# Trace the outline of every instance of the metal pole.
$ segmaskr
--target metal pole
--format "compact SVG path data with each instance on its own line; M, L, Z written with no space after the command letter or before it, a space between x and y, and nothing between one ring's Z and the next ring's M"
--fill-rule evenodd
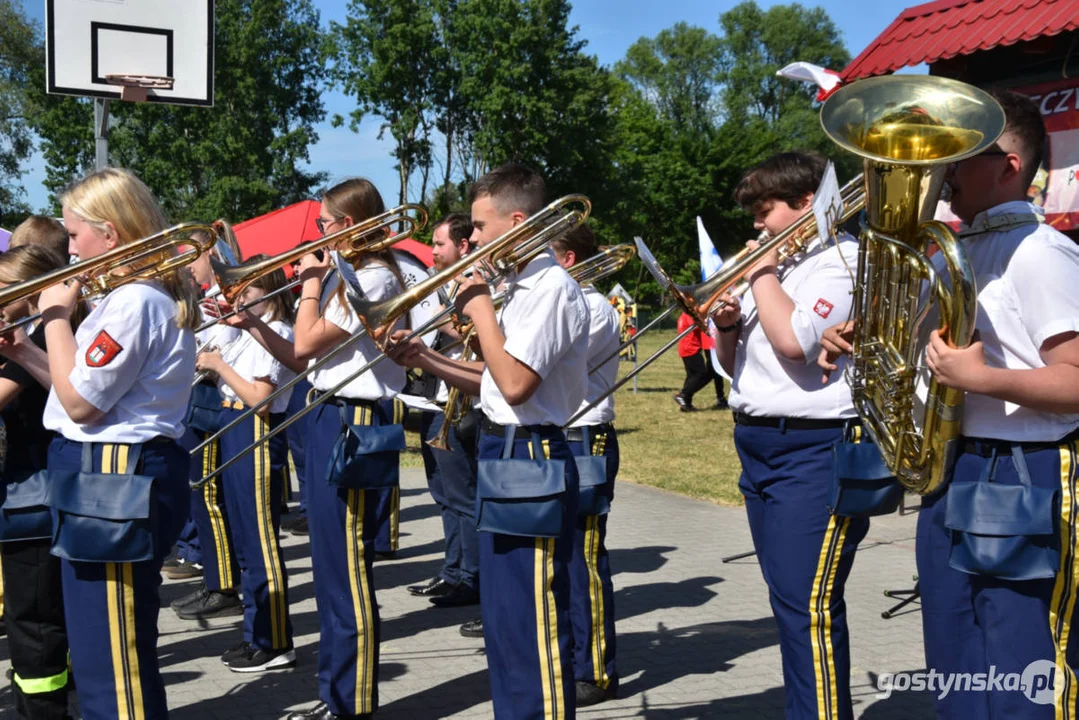
M108 133L109 107L107 98L94 98L95 147L95 170L102 170L108 166Z

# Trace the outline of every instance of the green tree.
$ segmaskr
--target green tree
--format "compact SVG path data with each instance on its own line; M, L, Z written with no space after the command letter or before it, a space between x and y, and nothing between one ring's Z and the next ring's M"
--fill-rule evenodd
M11 0L0 0L0 103L3 109L0 113L0 224L11 225L30 212L21 183L22 167L33 151L33 139L28 119L34 114L33 95L28 91L34 67L44 65L44 50L41 28L23 13L21 6Z
M313 127L325 117L321 95L325 77L319 17L310 0L217 0L215 19L215 104L212 109L150 104L111 103L110 164L131 168L153 189L170 218L177 221L221 217L242 220L309 196L325 176L303 170L310 145L318 139ZM92 165L92 102L83 98L46 98L36 123L47 165L47 185L54 195Z
M722 47L720 39L706 30L680 22L671 28L660 32L655 38L641 38L628 49L626 57L615 66L615 72L630 83L647 100L680 132L711 136L717 125L720 108L718 95Z
M375 114L384 120L379 137L388 130L396 142L394 151L400 182L400 204L408 201L410 177L418 170L422 176L420 197L425 195L431 165L434 98L437 70L448 60L446 49L437 36L436 5L430 0L352 0L348 7L348 17L345 24L331 23L329 38L330 55L334 60L332 78L346 94L357 99L357 107L349 116L349 126L355 132L366 115ZM333 122L340 125L344 120L337 115Z

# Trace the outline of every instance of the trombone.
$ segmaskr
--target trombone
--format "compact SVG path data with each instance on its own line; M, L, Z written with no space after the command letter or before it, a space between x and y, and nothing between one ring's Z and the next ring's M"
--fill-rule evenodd
M364 326L340 344L324 357L192 450L192 455L271 402L280 394L290 389L302 379L328 362L333 356L369 334L378 346L385 347L384 341L396 322L416 305L474 264L486 261L496 270L489 283L494 284L547 249L552 242L585 222L591 211L591 201L583 195L568 195L557 200L489 243L478 248L457 262L392 298L379 302L355 301L351 303ZM388 355L380 354L262 437L220 465L191 486L198 489L257 447L285 430L328 399L333 397L358 377L386 359ZM398 342L405 343L430 332L446 322L453 315L454 307L449 305Z
M814 214L809 211L776 236L762 241L759 247L753 250L745 249L723 264L719 270L702 283L686 286L675 284L654 258L641 238L635 239L642 261L662 288L671 293L673 302L671 306L628 341L589 370L589 374L594 373L655 325L676 310L682 310L692 317L695 323L668 342L597 398L573 415L564 427L569 427L587 412L616 391L649 366L697 327L706 329L709 316L727 304L719 298L727 293L732 299L742 296L749 288L748 274L757 262L772 251L778 250L781 263L792 259L807 248L810 242L819 234ZM840 193L843 209L837 221L841 225L866 207L863 175L859 174L841 188Z
M303 244L265 260L233 266L211 258L213 271L222 295L230 305L236 306L236 300L253 281L277 269L296 262L306 255L327 248L331 248L343 242L348 244L338 250L346 261L353 262L362 254L384 250L415 231L424 227L428 217L427 212L421 205L405 204L309 243ZM395 235L389 235L386 231L399 222L409 225L408 231ZM381 235L372 239L367 238L373 234Z
M626 243L600 248L597 254L580 263L571 266L567 271L580 285L587 285L614 274L622 269L636 254L636 246ZM431 447L440 450L451 452L448 442L450 427L458 424L470 409L473 399L455 386L450 386L444 410L444 421L437 436L426 443ZM470 361L474 359L474 352L471 343L475 328L470 325L459 342L464 345L461 361Z
M186 266L202 255L211 252L220 236L217 224L190 222L170 227L148 236L117 247L100 255L68 265L0 290L0 307L37 294L47 287L77 278L84 286L84 298L103 295L129 283L156 278ZM0 328L0 334L36 321L42 315L38 313ZM206 240L196 240L190 235L199 231L206 236ZM139 267L140 262L150 259L152 263ZM178 250L182 246L189 248L181 252L169 252Z

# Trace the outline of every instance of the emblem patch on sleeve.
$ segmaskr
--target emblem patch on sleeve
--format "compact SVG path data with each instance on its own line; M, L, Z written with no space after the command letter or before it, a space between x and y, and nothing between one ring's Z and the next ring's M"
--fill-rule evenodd
M86 352L85 360L87 365L91 367L101 367L107 365L118 356L123 349L106 331L100 331Z
M822 318L828 318L835 305L821 298L820 297L814 307L814 311Z

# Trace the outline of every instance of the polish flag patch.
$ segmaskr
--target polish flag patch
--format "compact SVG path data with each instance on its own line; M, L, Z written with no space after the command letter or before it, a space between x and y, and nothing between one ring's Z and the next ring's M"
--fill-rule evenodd
M834 307L833 304L821 298L819 298L814 307L814 311L821 317L827 319Z
M91 367L102 367L108 364L118 356L123 349L121 345L114 340L106 331L101 331L87 350L85 356L86 364Z

